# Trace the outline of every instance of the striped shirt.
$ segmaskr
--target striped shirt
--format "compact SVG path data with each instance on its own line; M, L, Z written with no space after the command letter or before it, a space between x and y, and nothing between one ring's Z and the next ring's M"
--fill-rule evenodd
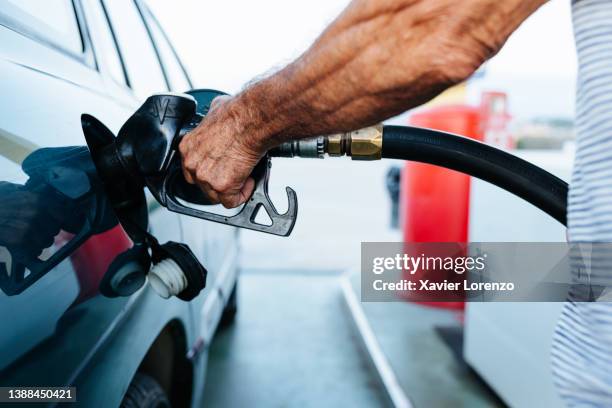
M612 0L573 0L572 5L572 15L578 59L578 71L576 105L576 156L568 199L568 225L570 242L612 242ZM588 249L594 252L586 277L584 266L570 252L573 280L576 285L564 307L555 331L551 353L551 359L554 382L565 403L572 407L612 407L612 303L602 302L580 302L598 297L588 285L578 285L594 278L608 286L612 283L612 257L602 252L602 256L596 256L597 248L592 246Z

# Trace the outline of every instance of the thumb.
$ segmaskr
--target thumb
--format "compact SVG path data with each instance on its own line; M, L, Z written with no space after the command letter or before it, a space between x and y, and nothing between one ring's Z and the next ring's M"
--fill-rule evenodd
M255 182L253 178L249 177L244 183L240 190L223 194L219 196L222 205L227 208L234 208L248 201L251 197L253 193L255 186Z

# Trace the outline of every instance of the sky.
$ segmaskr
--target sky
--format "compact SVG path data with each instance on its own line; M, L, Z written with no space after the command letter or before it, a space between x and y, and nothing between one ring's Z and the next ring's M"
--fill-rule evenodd
M215 1L193 0L147 0L171 38L197 86L218 89L231 93L237 92L250 81L279 69L301 54L347 4L347 0L219 0ZM510 108L516 117L572 116L576 63L571 24L569 0L552 0L530 17L510 38L500 53L487 64L484 77L470 83L470 100L475 103L481 91L487 89L503 90L509 93Z

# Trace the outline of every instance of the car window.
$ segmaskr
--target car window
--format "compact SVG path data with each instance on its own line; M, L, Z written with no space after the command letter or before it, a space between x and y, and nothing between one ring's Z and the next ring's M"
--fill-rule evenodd
M146 20L163 65L172 91L185 91L191 88L189 80L169 41L158 22L149 10L145 9L145 13L144 13Z
M0 23L23 34L54 44L73 53L83 53L83 43L76 16L73 2L69 0L4 0L0 12Z
M164 75L152 43L140 14L133 1L125 0L104 0L104 5L109 17L113 31L115 34L126 69L129 83L134 92L139 98L143 99L154 93L168 90Z
M97 36L94 44L95 46L98 59L106 68L111 77L118 83L122 85L127 85L124 69L117 47L118 47L115 36L110 27L106 13L101 2L92 2L91 13L90 18L94 19Z

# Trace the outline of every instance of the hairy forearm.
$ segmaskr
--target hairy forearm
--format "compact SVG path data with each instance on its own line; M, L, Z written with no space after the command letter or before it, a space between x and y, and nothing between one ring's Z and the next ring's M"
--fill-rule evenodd
M235 97L215 100L206 117L195 130L184 136L179 146L185 179L200 186L212 202L220 202L227 207L234 207L246 201L252 194L256 182L248 176L267 150L286 140L352 130L378 122L427 101L448 87L465 79L485 61L498 51L512 31L545 0L354 0L347 8L301 57L277 73L248 87Z
M496 53L519 24L545 1L538 0L355 0L347 8L301 57L277 73L248 87L232 102L235 113L243 116L240 121L254 144L269 147L289 139L350 130L373 124L423 103L450 86L467 78L486 60Z

